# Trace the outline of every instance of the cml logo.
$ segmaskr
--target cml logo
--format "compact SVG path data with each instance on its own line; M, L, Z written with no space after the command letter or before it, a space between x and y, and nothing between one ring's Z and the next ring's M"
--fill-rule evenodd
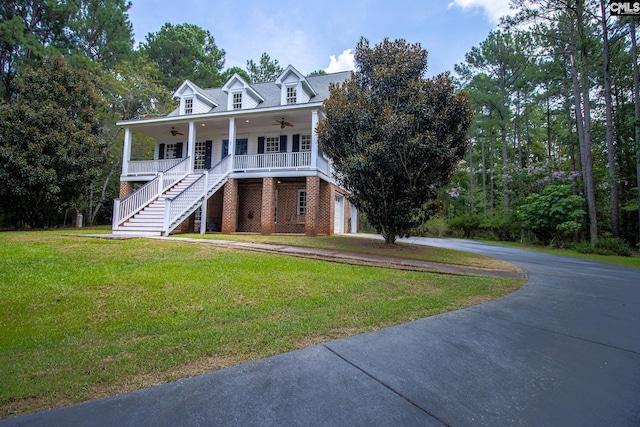
M611 15L623 16L632 15L640 15L640 1L610 1L610 11Z

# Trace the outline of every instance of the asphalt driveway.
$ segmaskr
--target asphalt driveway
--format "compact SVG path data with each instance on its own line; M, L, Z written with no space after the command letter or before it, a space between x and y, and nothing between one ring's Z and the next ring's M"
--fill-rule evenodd
M0 426L262 426L473 426L640 426L640 274L638 270L474 242L446 239L411 239L415 243L454 248L488 255L514 263L528 274L529 284L504 298L489 303L269 358L200 376L115 397L0 421Z

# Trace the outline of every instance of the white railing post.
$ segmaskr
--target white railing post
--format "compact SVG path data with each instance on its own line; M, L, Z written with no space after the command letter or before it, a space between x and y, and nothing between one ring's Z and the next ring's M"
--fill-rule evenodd
M171 218L171 214L170 214L172 199L165 199L164 219L164 223L163 230L165 236L167 236Z
M112 230L116 230L119 228L120 208L120 200L121 199L118 198L114 199L113 211L112 222Z
M164 185L163 187L164 179L164 174L165 173L161 172L158 175L158 190L157 197L161 197L163 191Z
M316 129L318 124L319 119L318 114L318 110L312 110L312 124L311 147L311 162L310 166L313 168L317 168L317 162L319 146L318 145L318 137Z

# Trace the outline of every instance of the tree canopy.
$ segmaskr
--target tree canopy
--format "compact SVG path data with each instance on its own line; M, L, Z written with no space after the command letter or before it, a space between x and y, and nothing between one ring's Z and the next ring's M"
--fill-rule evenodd
M0 188L0 212L4 214L5 222L23 226L40 227L50 224L69 207L76 205L93 179L99 174L106 155L104 142L100 137L102 125L96 113L104 105L88 72L69 67L61 56L44 59L39 69L27 68L16 83L17 97L0 107L0 179L3 184Z
M276 59L272 60L266 52L261 55L260 61L256 64L253 60L247 60L247 70L251 82L255 83L271 81L275 80L283 71L283 68L279 65L279 61Z
M187 24L173 25L166 22L157 33L149 33L146 37L146 42L141 45L141 51L147 55L149 59L157 64L163 76L163 82L174 91L184 80L188 79L203 87L213 87L222 85L221 73L225 60L225 51L217 46L211 33L193 24Z
M452 79L445 73L431 79L424 78L427 68L427 52L418 44L408 44L403 40L391 41L387 39L372 48L364 37L356 47L355 60L356 69L349 80L339 85L332 85L329 98L324 102L326 117L318 126L319 145L333 161L338 179L348 192L350 201L363 212L389 245L398 237L408 235L412 228L424 222L430 215L429 203L437 198L438 189L446 185L467 148L467 132L471 123L472 115L467 96L455 90Z

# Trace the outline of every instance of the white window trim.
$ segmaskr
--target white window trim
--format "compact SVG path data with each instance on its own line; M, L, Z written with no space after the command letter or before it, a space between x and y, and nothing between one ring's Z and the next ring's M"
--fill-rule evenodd
M195 103L193 98L191 97L184 99L184 115L193 114L194 110ZM190 101L190 109L188 109L188 106L187 106Z
M298 189L297 194L297 214L298 216L302 216L306 215L307 201L307 193L306 189ZM302 203L302 196L304 193L304 206Z
M232 92L231 95L231 104L232 110L239 110L243 108L243 98L244 98L243 94L240 90L239 92ZM239 96L239 105L235 103L236 99L236 96Z
M297 85L289 85L285 86L285 94L286 104L288 105L292 105L297 104L298 100L298 94ZM293 92L291 97L290 95L290 91Z
M279 135L277 136L266 136L265 139L265 150L264 148L265 153L276 153L280 152L280 137ZM277 150L270 150L269 147L270 147L269 143L275 144L277 139Z
M300 138L300 151L311 151L312 143L312 137L309 133L305 135L301 135ZM305 145L308 144L306 148ZM304 146L303 144L304 141Z

